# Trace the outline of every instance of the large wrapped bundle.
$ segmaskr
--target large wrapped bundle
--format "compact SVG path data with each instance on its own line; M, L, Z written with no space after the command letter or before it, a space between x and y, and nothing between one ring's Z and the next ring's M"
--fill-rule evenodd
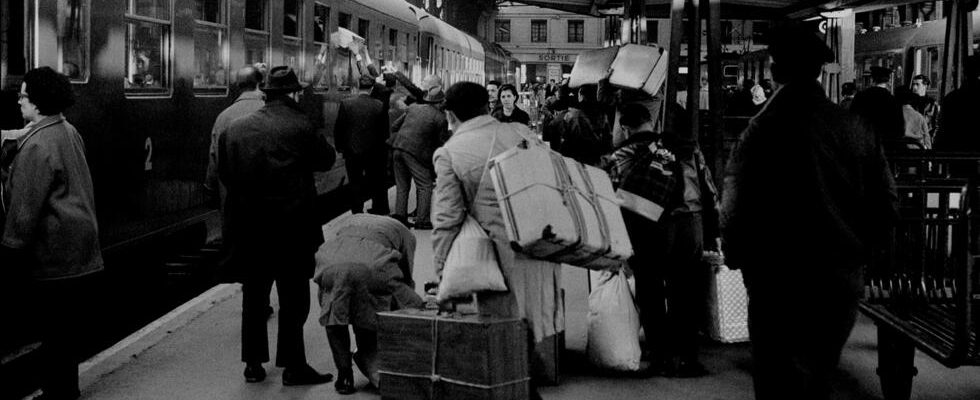
M709 335L715 340L727 343L744 342L749 340L748 321L748 298L746 289L743 283L741 271L731 270L721 265L713 276L710 288L709 302L711 318L709 329Z
M535 258L597 270L618 267L631 256L633 252L615 193L608 175L603 170L582 164L535 143L518 146L494 157L490 167L491 176L504 219L506 230L512 246L516 250Z
M475 315L438 315L436 310L399 310L401 311L379 313L380 324L378 334L380 373L380 390L382 399L421 400L477 399L482 400L521 400L529 398L529 374L526 324L518 318L497 318Z
M651 95L657 94L666 78L668 57L666 52L659 46L628 44L621 47L613 47L588 51L580 53L572 70L569 85L573 88L588 84L596 84L607 72L611 68L613 72L609 79L611 84L623 88L642 90Z

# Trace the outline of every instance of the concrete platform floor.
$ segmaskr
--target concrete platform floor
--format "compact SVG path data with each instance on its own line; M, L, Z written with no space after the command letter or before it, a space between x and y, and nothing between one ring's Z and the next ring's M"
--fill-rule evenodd
M245 384L242 374L244 366L240 361L240 313L242 300L240 291L229 296L225 294L215 300L213 306L202 312L200 306L188 307L179 328L168 327L154 334L163 339L153 339L154 345L137 353L120 351L127 360L109 356L108 368L92 368L91 371L112 371L100 376L83 376L83 399L102 400L130 399L151 400L351 399L378 399L378 393L363 390L368 380L357 371L354 383L361 391L349 396L341 396L334 391L332 383L305 387L285 387L281 385L281 370L266 363L268 377L263 383ZM566 291L566 344L569 350L564 359L562 381L559 386L539 388L543 398L551 400L607 399L752 400L751 359L748 344L706 343L702 351L702 360L711 372L709 376L697 379L634 379L611 376L589 368L585 357L588 284L588 272L582 268L566 267L563 271L563 285ZM845 349L835 384L838 399L881 399L877 375L876 328L869 320L861 317ZM966 367L950 370L917 352L916 363L919 373L914 382L912 398L916 400L980 400L980 367ZM311 312L305 328L308 361L319 371L335 373L324 330L317 322L319 307L314 298L315 285L311 283ZM423 282L434 279L430 233L415 230L417 241L414 277L420 292ZM269 320L270 346L274 353L277 313ZM414 209L414 189L409 198L409 210ZM323 228L328 231L342 216ZM277 301L273 290L273 305Z

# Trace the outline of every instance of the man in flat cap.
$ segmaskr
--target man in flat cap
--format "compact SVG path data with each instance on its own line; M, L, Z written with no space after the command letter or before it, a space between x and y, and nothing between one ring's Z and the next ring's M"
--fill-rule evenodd
M829 49L815 34L796 25L775 30L769 47L773 79L783 85L770 100L766 108L751 120L733 151L724 181L722 216L724 247L728 266L742 269L749 296L749 327L754 359L754 386L757 399L826 399L830 397L830 380L856 318L858 299L863 290L862 268L871 257L875 243L886 234L895 217L897 196L882 150L871 135L865 133L859 121L829 100L817 80L823 64L833 59Z
M879 142L887 148L903 148L906 146L900 142L905 135L905 121L901 103L892 93L890 89L892 77L892 70L884 67L872 66L870 70L873 86L860 92L854 97L849 110L860 117L868 126Z
M271 288L275 282L279 301L278 334L276 365L284 368L281 381L285 385L321 384L331 381L333 375L317 373L306 361L303 327L310 311L310 281L315 268L315 252L324 240L321 228L314 214L314 171L328 171L335 159L335 154L323 136L316 133L308 118L299 108L293 94L303 89L294 71L285 65L270 70L268 84L262 88L267 100L262 108L232 121L226 131L218 136L217 173L227 192L223 209L223 232L228 254L222 269L243 283L242 360L247 364L244 373L247 382L260 382L267 376L262 364L269 360L266 306Z
M338 150L344 155L345 166L349 181L353 187L350 208L353 214L363 212L363 204L369 197L372 201L372 207L368 212L379 215L388 215L390 210L387 193L387 147L386 142L389 136L389 128L388 115L384 104L371 96L376 81L369 74L364 74L360 76L357 93L341 101L335 128L335 139Z

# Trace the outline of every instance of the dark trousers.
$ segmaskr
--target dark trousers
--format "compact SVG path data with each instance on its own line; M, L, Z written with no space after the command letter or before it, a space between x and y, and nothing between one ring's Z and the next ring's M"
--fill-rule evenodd
M326 326L326 333L336 367L338 371L339 377L350 376L353 370L353 353L351 350L351 343L348 325L334 325L330 326ZM374 359L377 353L377 332L373 330L353 327L354 334L357 345L357 350L361 357L367 360ZM367 375L370 371L362 371Z
M855 323L857 312L857 304L862 287L861 268L838 270L829 265L800 265L798 257L779 258L782 262L773 267L747 266L743 274L749 297L749 328L752 345L756 399L829 399L831 392L830 381L837 368L842 349Z
M387 192L387 174L388 162L386 149L382 148L362 154L344 154L345 167L352 190L350 210L355 213L363 212L363 203L368 199L372 199L372 214L386 215L390 213Z
M242 361L246 363L261 363L269 361L269 352L266 308L267 309L271 287L275 282L279 299L278 334L276 357L276 366L289 368L306 365L305 347L303 329L310 310L310 293L309 280L305 278L277 278L261 276L248 277L243 284L242 347Z
M699 330L703 327L709 278L710 267L701 261L703 246L701 214L697 213L686 213L673 216L665 216L652 234L632 237L635 253L629 263L635 275L636 298L640 311L640 320L645 332L647 347L656 357L665 359L675 357L687 360L697 360L699 348Z
M41 346L38 350L41 369L40 374L41 388L45 395L55 399L76 399L80 395L78 383L78 364L79 358L77 338L79 334L74 328L84 326L83 312L85 299L90 299L98 274L75 278L35 282L34 286L39 299L38 318L40 329Z
M413 179L417 190L417 207L416 222L430 223L430 217L431 199L436 176L433 165L431 160L420 160L413 155L405 151L394 149L393 154L393 169L397 191L394 214L403 217L407 217L408 199Z

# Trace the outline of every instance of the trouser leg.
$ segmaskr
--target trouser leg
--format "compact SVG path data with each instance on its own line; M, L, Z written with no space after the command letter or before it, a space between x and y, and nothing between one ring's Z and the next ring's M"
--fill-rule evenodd
M354 335L357 345L357 354L362 372L365 376L374 377L372 380L377 379L377 359L378 345L377 332L374 330L359 328L353 326Z
M666 276L668 317L672 333L672 346L675 350L675 355L685 360L694 360L698 359L699 343L699 333L705 315L708 280L707 265L701 262L703 247L701 219L699 213L675 215L670 223L670 245L666 265L668 271Z
M276 365L280 367L293 367L306 365L305 346L303 327L307 319L310 308L310 289L308 280L301 278L291 278L287 279L278 279L276 285L279 297L280 307L278 323L278 335Z
M410 193L412 173L406 159L411 156L403 151L396 149L393 152L393 170L396 186L396 197L394 215L401 217L407 217L408 199Z
M366 199L366 195L367 191L365 185L364 162L361 156L353 154L344 154L345 169L347 174L348 180L350 187L350 210L354 213L359 213L363 211L363 204Z
M640 310L640 321L644 331L647 350L651 351L656 357L667 357L666 351L669 347L668 342L668 331L666 321L666 313L664 280L662 272L663 266L658 264L655 259L648 254L639 252L630 259L629 264L634 273L637 306Z
M416 185L417 191L417 214L416 221L420 221L430 223L431 198L435 181L435 172L431 160L421 160L412 155L406 154L406 161L410 169L412 177Z
M390 212L387 193L388 186L387 167L387 147L369 153L365 166L366 182L372 201L372 213L380 215L388 215Z
M241 336L242 334L242 361L246 363L261 363L269 361L268 331L266 310L269 303L269 294L274 281L271 277L248 277L242 285L243 296Z
M335 365L339 375L352 374L353 362L352 358L351 343L349 329L347 325L334 325L326 327L326 332Z

